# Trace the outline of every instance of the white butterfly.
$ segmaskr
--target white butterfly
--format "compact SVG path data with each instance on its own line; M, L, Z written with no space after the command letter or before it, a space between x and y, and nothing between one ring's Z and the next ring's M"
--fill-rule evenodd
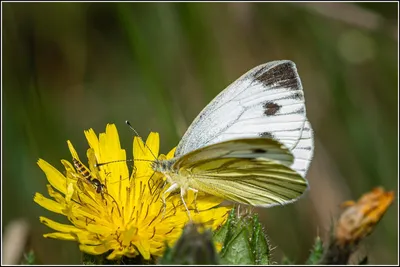
M178 145L173 160L155 160L152 164L153 170L164 174L171 185L166 192L170 192L180 188L182 200L187 210L183 197L187 190L201 191L240 203L266 207L293 202L303 194L309 186L305 179L313 154L313 132L307 117L303 89L294 63L287 60L270 62L253 68L229 86L204 108L190 126Z

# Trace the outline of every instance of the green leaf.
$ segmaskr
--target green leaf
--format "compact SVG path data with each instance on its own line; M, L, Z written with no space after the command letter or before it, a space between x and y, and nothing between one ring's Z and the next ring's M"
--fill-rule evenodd
M324 252L323 243L320 237L318 235L315 240L315 242L308 259L306 262L306 264L310 265L314 265L319 263L322 258Z
M214 240L218 242L223 242L223 247L220 253L221 261L226 264L250 264L252 265L261 264L265 265L270 263L270 249L267 237L264 233L261 225L259 222L257 214L251 215L246 215L241 217L237 217L233 208L228 219L224 226L219 229L214 235Z
M230 241L226 246L226 250L222 257L225 263L232 264L254 264L255 261L252 252L249 242L249 234L247 228L242 228Z
M218 242L223 244L225 241L225 240L227 237L230 225L232 222L232 211L231 211L226 223L223 225L218 229L214 232L213 238L214 242Z
M255 257L255 264L268 265L270 262L270 249L268 241L266 235L264 235L262 227L258 220L258 215L254 215L253 218L253 233L251 241L251 246L253 253Z
M33 250L28 251L30 252L24 253L22 262L20 263L23 265L34 265L35 263L35 259L36 261L35 255Z

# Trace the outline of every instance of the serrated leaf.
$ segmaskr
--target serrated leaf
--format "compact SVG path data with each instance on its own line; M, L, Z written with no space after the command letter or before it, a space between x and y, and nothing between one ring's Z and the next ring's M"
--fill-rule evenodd
M222 257L226 263L231 264L250 264L248 265L254 264L254 258L252 254L251 249L249 242L249 234L247 228L242 228L230 241L226 246L225 252Z
M270 262L270 249L268 241L262 229L262 227L258 219L258 215L254 215L253 218L253 232L251 242L251 247L253 251L255 262L254 264L259 265L259 264L264 265L268 265Z
M230 218L230 216L229 215L227 222L223 225L216 231L215 230L213 238L214 242L217 242L224 243L228 233L229 229L229 224L231 223Z
M214 237L214 240L221 242L223 239L223 248L220 254L223 263L230 264L269 264L270 260L270 249L268 241L258 220L258 215L249 215L238 218L233 210L232 211L227 222Z
M310 265L314 265L319 263L322 258L324 252L323 243L320 237L318 236L317 236L309 257L307 261L306 260L306 264Z
M36 260L35 254L33 250L28 251L30 252L24 253L23 257L24 257L21 263L23 265L33 265L35 264L35 260Z

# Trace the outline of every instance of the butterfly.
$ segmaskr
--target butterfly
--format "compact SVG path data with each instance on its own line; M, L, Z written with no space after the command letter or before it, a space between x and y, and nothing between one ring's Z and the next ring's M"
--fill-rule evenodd
M178 145L173 158L169 160L158 159L152 162L152 169L165 175L170 185L164 194L180 189L181 198L190 218L190 213L183 198L188 190L200 191L239 203L262 207L268 207L295 202L308 188L308 183L305 177L312 159L314 148L312 127L306 116L305 100L301 82L295 64L288 60L280 60L260 65L248 71L219 94L204 108L191 124Z

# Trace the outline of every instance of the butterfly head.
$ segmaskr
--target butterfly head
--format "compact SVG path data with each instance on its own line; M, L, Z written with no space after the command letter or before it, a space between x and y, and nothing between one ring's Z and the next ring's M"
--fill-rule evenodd
M156 172L164 173L170 171L172 166L176 160L172 159L170 160L156 159L158 160L154 160L151 164L152 169Z

